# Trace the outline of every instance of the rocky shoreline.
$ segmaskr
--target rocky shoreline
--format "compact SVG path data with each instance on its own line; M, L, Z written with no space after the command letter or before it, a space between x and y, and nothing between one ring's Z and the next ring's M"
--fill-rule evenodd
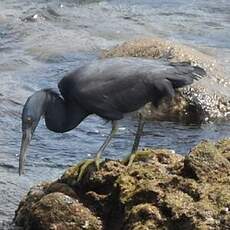
M101 163L99 172L92 166L79 183L76 179L78 174L79 165L75 165L66 170L62 177L52 182L45 182L32 188L20 203L16 212L14 220L16 226L26 230L46 230L50 229L61 230L96 229L121 230L174 229L218 229L230 229L230 139L225 139L215 143L204 141L193 148L189 154L184 157L166 149L146 149L139 151L133 164L129 168L122 161L112 160L106 160Z

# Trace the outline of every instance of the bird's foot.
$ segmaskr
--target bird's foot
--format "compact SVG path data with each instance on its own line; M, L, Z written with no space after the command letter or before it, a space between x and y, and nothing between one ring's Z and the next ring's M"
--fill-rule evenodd
M148 150L150 149L145 148L145 149L139 151L133 152L128 155L124 161L124 164L128 166L129 168L133 163L134 161L139 160L143 160L148 158L151 153L152 152Z
M85 173L85 172L89 167L91 165L95 162L94 161L93 159L87 159L89 160L84 160L84 161L80 163L79 168L79 170L77 178L77 182L80 182L82 178Z
M83 176L87 171L87 169L88 171L90 167L95 166L96 166L96 170L99 170L100 165L101 161L100 158L96 157L95 159L89 159L85 160L82 162L81 162L79 166L79 170L77 178L77 182L80 182Z
M136 155L137 152L134 152L130 153L124 161L125 165L128 165L126 166L130 167L135 159Z

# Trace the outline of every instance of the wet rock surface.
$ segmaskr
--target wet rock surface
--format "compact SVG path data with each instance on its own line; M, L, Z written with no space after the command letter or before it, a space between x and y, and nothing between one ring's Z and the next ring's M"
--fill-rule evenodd
M149 104L144 108L143 113L146 118L160 120L180 120L198 122L210 121L222 119L230 119L230 83L229 76L226 76L224 70L224 66L219 63L216 59L197 50L188 46L178 44L174 42L156 38L145 38L132 41L128 41L103 53L103 57L131 56L158 59L162 58L172 62L188 62L193 65L197 65L203 68L207 73L207 77L195 82L191 85L179 90L176 96L172 102L164 101L161 104L158 109Z
M230 229L230 163L229 159L230 153L230 139L225 139L215 143L204 141L192 149L190 153L184 157L175 153L171 150L161 149L145 149L138 152L132 165L128 168L122 161L106 160L100 164L100 170L96 171L93 165L80 182L76 181L80 165L75 165L66 170L61 178L53 182L47 182L33 187L19 205L15 215L15 225L24 229L108 229L112 230L127 229L133 230L152 229Z

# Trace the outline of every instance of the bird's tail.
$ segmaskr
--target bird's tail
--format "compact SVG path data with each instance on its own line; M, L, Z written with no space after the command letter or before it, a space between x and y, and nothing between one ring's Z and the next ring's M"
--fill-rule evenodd
M171 83L174 89L175 88L179 88L188 85L192 84L194 80L198 80L203 77L206 76L206 73L204 69L198 66L192 66L190 63L186 62L182 62L178 63L171 63L170 65L174 67L175 68L175 72L174 74L170 73L170 75L166 77Z

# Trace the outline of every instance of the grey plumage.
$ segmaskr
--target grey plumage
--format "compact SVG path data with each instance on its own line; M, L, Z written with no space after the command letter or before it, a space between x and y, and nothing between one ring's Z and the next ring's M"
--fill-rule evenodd
M165 62L154 60L150 60L138 58L114 58L110 59L100 60L88 65L81 67L74 72L68 75L61 80L58 85L60 91L62 95L67 101L74 100L86 110L90 113L94 113L104 118L111 120L118 120L122 118L124 113L135 111L148 102L152 101L156 106L163 97L173 97L175 93L175 89L192 83L194 79L203 76L205 74L204 70L198 67L194 67L187 63L180 63L170 64Z
M171 64L163 61L137 58L112 58L92 62L79 68L66 76L59 82L58 87L61 95L52 90L47 89L36 92L28 99L24 107L22 115L22 128L23 134L20 158L20 174L23 170L23 165L26 149L37 125L42 115L44 115L47 128L56 132L66 132L74 128L86 117L91 114L95 114L105 119L113 121L122 119L124 114L130 112L137 110L148 102L152 102L156 107L164 97L172 98L175 94L175 89L191 84L193 81L205 76L205 72L201 67L192 66L188 63L175 63ZM27 137L29 134L29 142ZM108 145L106 144L103 149Z

